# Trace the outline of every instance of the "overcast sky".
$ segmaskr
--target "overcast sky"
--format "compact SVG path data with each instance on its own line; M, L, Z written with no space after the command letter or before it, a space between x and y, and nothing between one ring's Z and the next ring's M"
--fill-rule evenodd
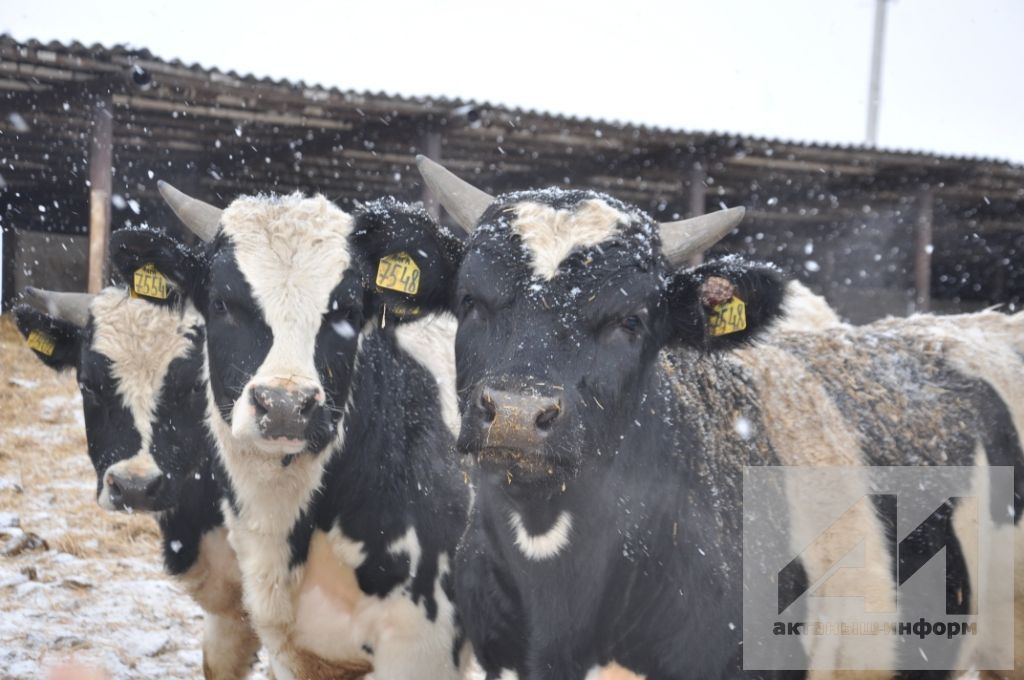
M414 95L445 95L567 114L692 130L715 130L820 142L857 143L864 141L874 0L724 0L508 2L422 0L313 2L307 1L220 3L209 0L176 0L172 3L63 0L30 1L0 0L0 30L22 39L123 43L148 48L162 58L352 89ZM1024 0L889 0L879 142L883 147L1024 160Z

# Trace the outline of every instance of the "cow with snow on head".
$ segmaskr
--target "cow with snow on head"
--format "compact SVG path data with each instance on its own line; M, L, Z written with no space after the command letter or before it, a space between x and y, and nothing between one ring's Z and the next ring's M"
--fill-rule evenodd
M827 465L852 467L847 483L869 493L859 468L866 465L992 465L1016 469L1016 495L1012 511L992 505L984 519L1010 533L1021 515L1024 468L1013 395L1003 380L962 360L970 348L924 352L914 334L849 328L816 301L817 314L755 339L784 312L784 281L776 268L729 257L690 269L677 267L735 227L743 211L734 209L678 223L658 224L642 212L600 193L552 189L488 196L423 157L418 162L427 184L456 220L472 231L455 270L438 275L442 305L460 319L455 344L461 427L457 447L474 458L476 499L456 563L456 597L468 639L489 678L592 678L611 668L649 678L804 677L801 671L743 671L742 474L747 465ZM808 668L858 668L861 677L884 677L919 650L893 636L856 640L804 640L791 658L806 658ZM946 549L947 587L955 613L966 613L977 576L961 547L959 506L951 506L911 544L901 546L899 560L926 562L938 549ZM894 556L886 550L886 525L866 506L850 516L871 555L862 572L880 599L895 601ZM826 547L802 553L778 584L780 601L827 576L837 559ZM834 622L849 612L847 598L810 598L808 613ZM809 544L797 504L772 519L801 545ZM948 654L974 653L954 640Z
M476 459L476 500L456 567L456 594L468 637L489 678L514 670L521 678L581 678L615 666L649 677L730 677L740 672L741 591L723 581L722 570L740 565L739 533L740 489L731 466L710 466L684 448L731 394L684 413L675 387L680 373L661 356L666 345L677 344L712 351L742 345L779 314L785 286L777 269L732 258L676 273L676 268L737 225L743 210L733 209L676 225L658 225L637 209L595 192L550 190L520 192L491 198L424 158L418 160L428 186L461 225L473 230L456 274L444 283L450 294L443 304L460 318L456 341L457 381L462 421L458 447ZM755 448L727 451L738 463L777 463L771 451Z
M204 676L210 680L232 680L247 677L260 644L242 608L240 573L224 527L220 509L222 473L214 457L212 443L205 427L206 389L202 363L204 324L192 305L173 297L157 305L138 298L126 288L108 287L96 295L27 289L24 294L30 305L15 308L16 323L37 357L54 369L75 369L82 397L88 452L97 474L97 501L106 510L152 513L161 531L165 569L206 612L203 652Z
M188 197L162 182L161 191L177 214L206 243L194 251L162 234L141 230L114 234L111 258L124 272L151 265L196 305L206 322L205 368L208 379L208 420L227 479L226 524L241 567L245 605L279 679L357 677L372 672L374 678L455 677L461 648L451 591L451 558L464 525L469 494L453 454L454 399L451 319L420 312L435 305L436 277L448 267L458 239L432 223L424 211L389 200L374 202L349 215L320 196L242 196L223 211Z

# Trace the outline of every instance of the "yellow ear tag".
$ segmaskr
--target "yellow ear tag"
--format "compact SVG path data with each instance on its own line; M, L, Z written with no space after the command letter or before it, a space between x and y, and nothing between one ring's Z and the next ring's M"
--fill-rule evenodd
M156 268L152 263L148 263L136 270L133 275L133 282L132 289L133 297L142 296L163 300L168 298L168 294L169 284L167 280Z
M394 290L411 295L416 295L419 289L420 275L420 270L417 264L405 251L384 256L379 262L376 280L376 285L380 288Z
M38 330L34 330L29 333L26 341L29 348L49 357L53 355L55 348L55 341L47 334Z
M731 299L714 307L708 321L711 336L720 336L745 330L747 326L745 310L745 303L734 295Z

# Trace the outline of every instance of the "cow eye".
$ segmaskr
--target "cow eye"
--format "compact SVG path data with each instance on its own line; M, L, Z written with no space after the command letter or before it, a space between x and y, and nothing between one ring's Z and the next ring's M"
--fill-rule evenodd
M476 304L475 298L469 294L465 294L460 303L460 308L462 316L465 316L475 308Z
M630 315L620 319L620 327L632 334L636 334L642 328L643 324L642 320L639 315Z
M220 316L226 315L228 310L227 309L227 305L224 300L219 298L216 298L211 301L210 307L213 314Z

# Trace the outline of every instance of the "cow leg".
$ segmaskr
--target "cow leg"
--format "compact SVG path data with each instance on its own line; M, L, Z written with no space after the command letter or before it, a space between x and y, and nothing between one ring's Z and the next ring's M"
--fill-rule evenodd
M248 676L260 646L259 640L246 618L223 616L208 613L206 617L203 644L203 671L205 680L239 680Z

